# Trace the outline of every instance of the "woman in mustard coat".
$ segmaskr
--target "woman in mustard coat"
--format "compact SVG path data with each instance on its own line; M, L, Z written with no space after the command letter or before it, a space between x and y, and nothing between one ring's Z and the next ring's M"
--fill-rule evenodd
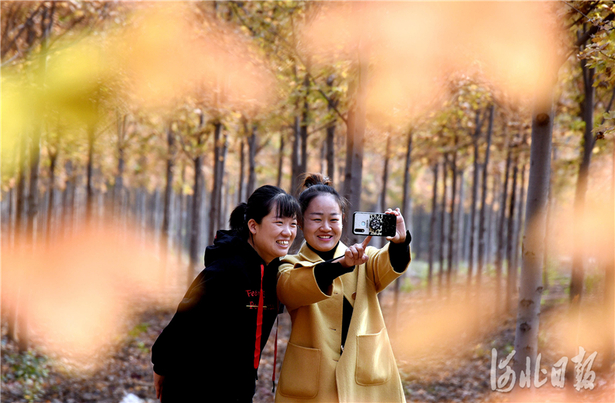
M292 321L292 330L282 367L275 402L405 402L402 385L378 300L377 295L406 270L410 261L410 237L399 209L385 211L397 217L396 236L387 238L390 242L381 249L366 246L371 237L367 237L364 242L347 247L340 240L342 232L342 221L346 208L345 200L331 187L328 178L313 174L305 178L304 189L299 198L302 214L300 222L306 242L302 246L298 254L284 258L279 269L277 289L278 298L288 308Z

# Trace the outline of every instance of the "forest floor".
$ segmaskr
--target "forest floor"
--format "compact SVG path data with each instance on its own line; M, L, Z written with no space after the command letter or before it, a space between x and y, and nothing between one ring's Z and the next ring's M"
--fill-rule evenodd
M465 294L464 290L452 290L448 300L456 303L446 303L442 295L427 296L426 290L416 289L409 292L407 286L401 287L407 291L400 293L397 325L392 321L394 292L387 290L383 296L381 302L403 382L408 402L486 402L490 403L511 401L590 402L614 402L614 374L613 367L597 372L603 358L599 352L593 366L596 376L593 390L587 389L576 390L572 387L574 380L568 380L563 390L552 385L550 375L540 375L541 380L548 377L548 382L528 396L492 391L490 373L493 347L498 351L497 362L505 358L512 350L515 334L515 316L508 314L495 314L495 304L483 301L471 309L463 303ZM173 309L151 308L152 304L144 304L140 314L134 316L126 324L126 334L96 358L99 365L89 372L72 371L59 360L51 358L46 364L29 366L32 371L40 371L42 365L48 373L26 386L32 389L40 385L40 395L33 401L48 402L155 403L149 348L173 315ZM565 356L572 358L576 353L561 347L568 331L560 327L568 305L563 302L564 289L555 284L544 298L540 325L539 348L543 361L543 367L550 369L557 360ZM23 402L23 384L5 377L15 369L10 366L18 356L16 345L6 337L6 324L2 323L2 402ZM262 357L254 402L272 402L271 381L275 332L274 328ZM277 369L278 373L290 332L290 316L286 313L280 316L279 327ZM584 346L588 355L600 348L591 343ZM504 373L504 369L497 369L497 379ZM408 278L405 284L419 280Z

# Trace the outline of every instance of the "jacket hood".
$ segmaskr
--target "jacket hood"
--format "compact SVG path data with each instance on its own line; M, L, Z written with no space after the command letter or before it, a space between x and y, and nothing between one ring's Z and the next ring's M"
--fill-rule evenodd
M233 231L225 230L218 230L213 245L207 246L204 258L205 267L209 266L218 260L223 259L241 257L251 260L262 261L262 260L258 254L250 244L240 237Z

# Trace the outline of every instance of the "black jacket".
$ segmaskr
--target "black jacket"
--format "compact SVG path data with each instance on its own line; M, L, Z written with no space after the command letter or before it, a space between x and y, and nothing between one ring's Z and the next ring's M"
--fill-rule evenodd
M205 250L205 268L196 278L186 293L171 321L159 336L152 348L152 360L155 372L164 377L162 402L215 402L252 401L257 371L254 367L257 313L260 292L261 268L265 263L247 242L227 231L218 231L214 244ZM276 293L277 271L280 259L276 259L266 266L263 281L264 304L261 342L260 351L265 345L279 309Z

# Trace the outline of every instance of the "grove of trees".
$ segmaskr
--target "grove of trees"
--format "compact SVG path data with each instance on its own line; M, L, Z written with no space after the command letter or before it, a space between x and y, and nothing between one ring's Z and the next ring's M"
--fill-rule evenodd
M412 234L413 264L428 298L470 304L477 327L486 311L516 317L515 373L535 364L539 348L540 314L544 295L554 292L564 275L567 310L574 319L599 306L605 336L599 355L603 369L613 365L614 210L615 56L615 6L607 1L406 3L269 1L122 2L2 1L1 6L2 136L1 255L36 254L91 227L107 225L136 233L143 243L152 243L169 281L184 290L202 267L203 252L218 230L226 228L229 212L258 186L272 183L298 195L301 173L324 172L349 201L352 211L382 211L389 207L401 207ZM28 268L2 266L2 320L8 337L24 352L37 343L30 338ZM388 317L394 329L405 314L395 304ZM405 289L399 280L394 287L395 302ZM343 239L351 243L358 239L348 232Z

